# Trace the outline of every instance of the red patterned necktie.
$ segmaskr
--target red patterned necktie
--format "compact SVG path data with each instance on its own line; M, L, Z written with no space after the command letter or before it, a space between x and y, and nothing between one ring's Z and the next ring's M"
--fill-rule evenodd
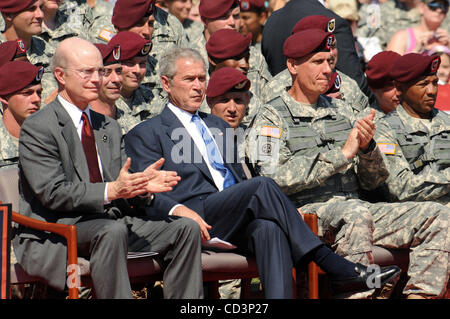
M82 114L83 125L82 128L81 140L82 144L85 154L88 166L90 178L90 183L98 183L103 181L100 171L99 166L97 155L95 140L95 136L86 113L84 111Z

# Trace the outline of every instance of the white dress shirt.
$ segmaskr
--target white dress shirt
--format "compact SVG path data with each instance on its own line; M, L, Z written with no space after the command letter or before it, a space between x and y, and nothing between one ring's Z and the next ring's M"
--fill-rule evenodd
M181 122L188 132L199 150L210 172L214 182L219 191L223 191L224 177L221 171L216 169L211 166L206 147L205 143L200 133L197 128L196 123L192 122L192 118L193 114L190 113L175 106L169 102L168 105L169 109L174 113ZM201 118L199 118L208 132L213 139L214 143L216 143L213 137L213 135L206 124L205 124ZM219 150L217 143L216 145L217 150Z
M58 99L64 108L68 113L77 131L79 137L81 142L82 128L83 121L82 118L82 113L85 112L90 122L91 121L90 116L90 107L88 106L84 111L80 109L76 106L72 104L59 95L58 94ZM103 173L102 164L98 153L97 146L96 147L97 157L99 165L100 173L103 180ZM104 195L104 203L109 205L110 201L108 199L107 188L106 184Z

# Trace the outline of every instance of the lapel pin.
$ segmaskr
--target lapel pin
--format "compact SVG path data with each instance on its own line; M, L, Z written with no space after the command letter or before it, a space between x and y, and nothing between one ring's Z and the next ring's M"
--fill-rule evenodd
M103 135L102 138L103 142L107 142L108 139L106 135Z

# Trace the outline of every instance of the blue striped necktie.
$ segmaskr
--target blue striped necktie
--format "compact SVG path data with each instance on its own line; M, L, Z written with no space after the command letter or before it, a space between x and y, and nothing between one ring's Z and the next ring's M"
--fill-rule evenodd
M237 183L230 170L225 167L220 153L212 137L209 133L205 126L198 115L199 114L194 114L191 120L196 126L201 135L206 147L207 152L210 164L213 168L221 172L221 173L224 178L224 182L223 187L224 189Z

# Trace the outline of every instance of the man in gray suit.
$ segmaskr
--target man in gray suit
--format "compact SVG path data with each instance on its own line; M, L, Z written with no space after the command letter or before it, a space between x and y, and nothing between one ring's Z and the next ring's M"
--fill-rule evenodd
M141 173L128 173L131 162L124 154L120 127L115 120L90 110L89 103L97 98L104 71L101 55L95 46L79 38L70 38L61 42L55 53L53 64L53 72L59 86L57 99L26 120L22 127L19 146L20 184L20 213L44 221L75 225L77 229L78 253L90 259L90 268L96 296L100 298L132 298L126 259L127 251L152 251L159 252L161 265L164 269L164 297L169 298L203 298L201 264L201 238L198 225L189 218L167 217L163 219L143 213L153 198L153 193L170 191L181 178L174 172L158 170L163 164L164 159L158 160ZM14 248L19 262L29 274L43 277L54 288L63 289L65 285L66 261L67 248L64 241L57 236L18 226L14 241Z

